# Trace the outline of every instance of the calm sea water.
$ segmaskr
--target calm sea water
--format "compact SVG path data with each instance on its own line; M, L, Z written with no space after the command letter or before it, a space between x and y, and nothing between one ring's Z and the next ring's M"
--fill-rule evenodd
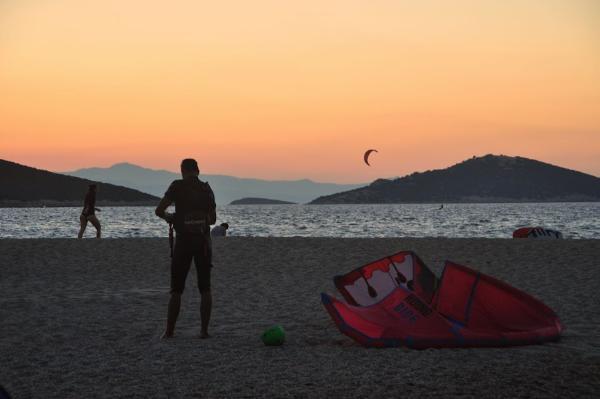
M537 204L447 204L440 210L438 205L428 204L374 205L274 205L250 206L223 206L218 208L218 223L226 222L230 224L229 234L233 236L378 237L485 237L508 238L516 228L526 226L542 226L562 231L566 238L600 238L600 203L541 203ZM76 237L79 227L80 207L74 208L0 208L0 238L63 238ZM105 207L97 214L102 224L104 237L164 237L169 234L166 223L155 216L153 207ZM94 237L95 231L90 224L85 237Z

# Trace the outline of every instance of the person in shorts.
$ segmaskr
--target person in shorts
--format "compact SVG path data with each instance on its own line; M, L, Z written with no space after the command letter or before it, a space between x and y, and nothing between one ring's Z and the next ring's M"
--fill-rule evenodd
M101 238L101 226L99 221L95 214L99 209L95 208L97 188L97 184L90 184L84 200L84 207L80 216L80 230L78 234L79 239L83 238L84 233L86 229L88 222L92 223L96 230L96 238Z
M199 170L197 163L194 159L184 159L181 163L181 169L182 179L173 181L157 207L155 211L156 215L173 224L176 234L171 266L171 286L166 329L161 338L172 338L180 309L181 297L185 287L185 282L193 260L197 271L198 287L201 297L200 311L201 315L201 338L209 338L208 328L210 320L212 305L211 280L212 254L210 231L210 226L216 222L216 207L214 194L208 183L198 180ZM175 214L166 213L167 208L175 203Z

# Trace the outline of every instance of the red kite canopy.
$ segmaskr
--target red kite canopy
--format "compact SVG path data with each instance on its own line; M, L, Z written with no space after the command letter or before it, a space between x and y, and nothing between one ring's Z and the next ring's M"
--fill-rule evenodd
M558 231L544 228L540 227L525 227L515 230L513 233L513 238L525 238L548 239L562 239L563 237L562 233Z
M363 345L370 347L391 347L402 346L417 348L504 346L534 344L558 339L563 328L556 314L541 302L527 294L501 281L466 267L447 261L442 277L439 281L414 252L404 251L376 261L334 279L335 285L344 297L345 302L323 293L321 301L341 332Z

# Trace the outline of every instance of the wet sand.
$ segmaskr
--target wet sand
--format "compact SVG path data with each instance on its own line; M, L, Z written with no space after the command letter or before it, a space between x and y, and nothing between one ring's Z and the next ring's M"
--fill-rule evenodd
M105 398L138 397L162 398L293 397L598 397L600 393L600 240L542 241L487 239L340 239L308 238L228 238L215 240L212 339L199 340L199 301L194 272L189 276L175 339L159 341L165 322L169 282L169 257L167 239L72 239L0 240L0 383L16 398ZM558 343L513 348L421 350L363 348L339 332L319 302L322 291L335 293L332 277L387 254L406 249L414 250L438 276L446 258L462 263L503 280L538 297L557 312L567 329ZM281 347L264 347L259 338L263 330L274 324L281 324L287 332L287 343Z

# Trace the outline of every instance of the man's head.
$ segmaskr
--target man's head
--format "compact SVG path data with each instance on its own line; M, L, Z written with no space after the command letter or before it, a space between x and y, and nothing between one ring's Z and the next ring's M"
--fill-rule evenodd
M184 159L181 163L181 169L182 177L194 176L198 176L199 174L199 170L198 165L195 159L189 158L188 159Z
M227 230L229 227L228 223L221 223L221 226Z
M94 193L97 189L97 185L95 184L91 184L88 186L89 190L90 191L94 191Z

